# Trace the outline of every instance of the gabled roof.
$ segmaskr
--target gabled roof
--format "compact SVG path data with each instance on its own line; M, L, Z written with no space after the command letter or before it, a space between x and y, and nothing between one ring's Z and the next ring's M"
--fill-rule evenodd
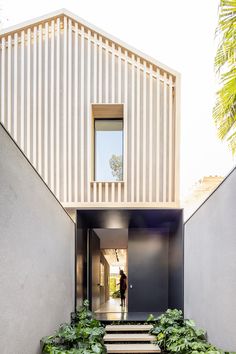
M0 31L0 38L6 35L12 34L13 33L40 23L46 22L49 20L62 16L66 16L71 19L77 22L81 25L100 35L114 43L122 47L129 52L139 57L145 61L176 77L180 75L178 72L153 58L143 53L137 49L131 46L111 35L84 20L73 13L65 9L61 9L54 12L41 16L13 26L7 28Z

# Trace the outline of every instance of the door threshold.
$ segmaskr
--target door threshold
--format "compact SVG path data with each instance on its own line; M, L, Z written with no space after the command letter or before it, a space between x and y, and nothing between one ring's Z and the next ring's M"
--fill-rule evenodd
M102 312L98 313L94 313L94 318L95 318L100 321L105 322L146 322L149 315L152 313L155 318L161 315L163 312L119 312L121 313L115 312L106 312L100 313Z

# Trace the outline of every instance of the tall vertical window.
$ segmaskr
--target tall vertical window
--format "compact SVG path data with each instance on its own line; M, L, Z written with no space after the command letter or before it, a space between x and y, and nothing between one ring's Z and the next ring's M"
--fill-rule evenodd
M108 119L110 118L102 119L103 118L95 119L94 124L95 152L94 154L95 158L94 163L95 161L95 181L123 181L123 119L116 118Z

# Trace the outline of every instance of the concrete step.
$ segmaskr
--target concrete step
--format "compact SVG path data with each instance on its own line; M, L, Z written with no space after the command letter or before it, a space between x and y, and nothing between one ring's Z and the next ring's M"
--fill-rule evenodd
M147 333L109 333L104 336L104 341L107 342L147 342L151 342L156 340L156 337Z
M108 353L153 353L161 353L161 352L160 348L156 345L152 344L137 344L133 343L135 344L106 344L107 352Z
M151 325L107 325L105 328L106 332L148 332L154 327Z

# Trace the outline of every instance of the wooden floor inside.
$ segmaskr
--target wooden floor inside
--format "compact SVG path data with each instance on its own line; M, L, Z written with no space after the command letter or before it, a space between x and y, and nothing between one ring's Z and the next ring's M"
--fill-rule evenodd
M131 321L138 322L146 322L147 319L150 314L150 312L109 312L101 313L103 312L96 313L95 311L94 316L97 320L98 320L102 322L133 322ZM159 312L158 312L151 313L156 317L160 316L163 313Z

